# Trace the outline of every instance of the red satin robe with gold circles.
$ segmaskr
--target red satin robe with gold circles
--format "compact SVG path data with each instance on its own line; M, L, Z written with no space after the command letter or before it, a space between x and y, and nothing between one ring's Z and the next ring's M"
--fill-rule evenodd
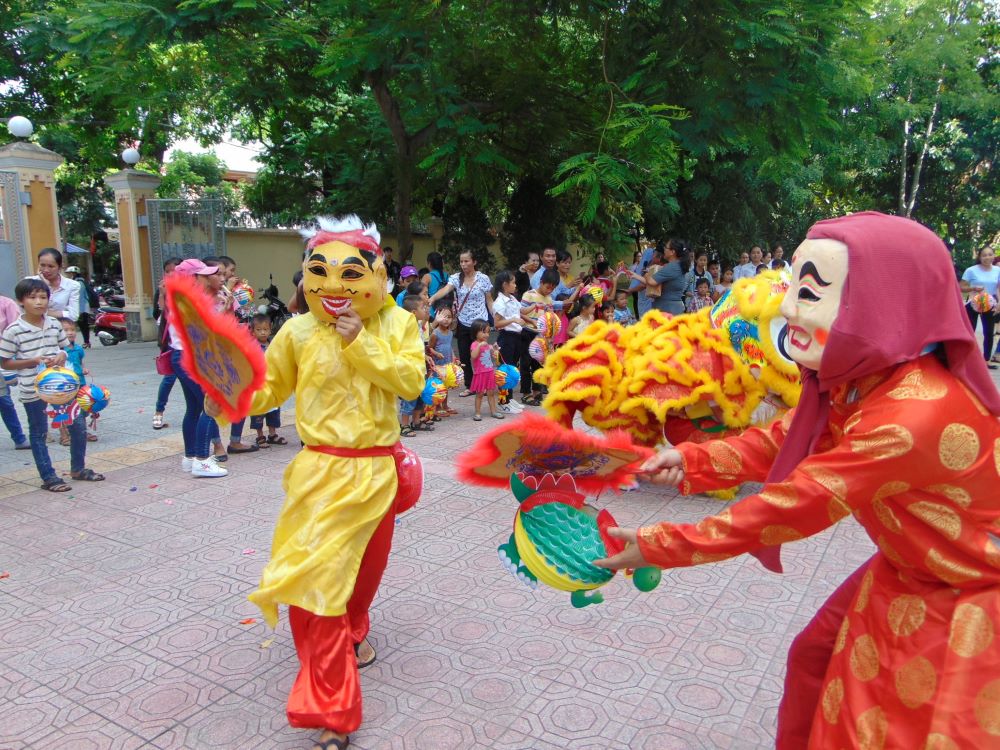
M837 637L810 737L810 748L904 748L908 750L952 750L956 748L1000 748L1000 434L1000 422L931 354L833 390L828 430L813 453L784 481L766 485L762 491L695 525L661 524L639 530L639 545L647 560L662 567L679 567L725 559L746 552L807 537L853 513L878 547ZM763 481L785 436L790 416L768 428L747 430L743 435L702 445L681 445L685 471L682 493L688 494L727 487L742 481Z

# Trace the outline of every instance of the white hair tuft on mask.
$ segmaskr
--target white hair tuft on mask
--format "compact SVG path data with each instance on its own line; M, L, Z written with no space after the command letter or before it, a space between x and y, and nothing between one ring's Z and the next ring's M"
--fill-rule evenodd
M361 231L364 236L372 237L376 244L380 243L380 234L374 223L366 225L356 214L351 214L341 217L332 217L326 216L317 218L317 227L300 230L302 237L307 240L311 239L321 232L336 234Z

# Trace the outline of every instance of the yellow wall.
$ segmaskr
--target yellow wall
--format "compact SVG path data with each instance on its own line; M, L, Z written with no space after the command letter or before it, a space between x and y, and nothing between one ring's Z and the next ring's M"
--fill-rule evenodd
M31 196L31 204L27 209L27 217L31 248L32 263L41 249L48 247L59 248L58 233L57 235L58 219L53 214L54 203L52 195L52 188L40 180L32 180L29 185L28 190Z
M118 193L116 197L119 204L125 203L126 207L119 206L117 212L120 237L122 250L120 254L123 282L128 293L140 297L140 305L142 290L140 286L140 276L136 268L136 258L134 253L130 251L131 239L133 228L132 213L127 207L129 199L125 193Z
M296 271L301 269L304 241L296 230L226 228L226 253L236 261L238 275L248 280L256 290L265 288L269 283L269 274L273 275L274 282L278 287L282 299L288 301L293 291L291 280ZM435 249L435 241L430 235L418 235L413 238L414 252L409 263L419 268L426 266L427 255ZM573 274L590 269L591 257L578 258L578 247L568 247L574 258L572 269ZM395 236L383 234L381 245L399 248ZM499 244L495 243L490 249L503 267ZM446 272L457 272L458 268L445 268Z

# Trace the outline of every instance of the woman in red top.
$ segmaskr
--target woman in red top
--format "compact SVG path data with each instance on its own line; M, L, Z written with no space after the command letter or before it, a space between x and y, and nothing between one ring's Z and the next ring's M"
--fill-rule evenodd
M779 545L815 534L852 513L865 528L879 550L835 592L792 646L778 725L778 748L910 748L927 750L1000 747L1000 494L1000 395L990 379L965 313L946 248L932 232L909 220L870 212L815 224L792 260L793 280L781 309L788 321L787 348L804 372L802 401L782 422L734 438L664 450L646 464L657 482L680 486L685 494L722 488L744 481L765 481L764 490L695 525L663 523L637 530L618 529L615 536L635 543L623 553L600 563L608 567L688 566L753 552L769 568L780 572ZM875 315L888 293L896 315L890 322Z

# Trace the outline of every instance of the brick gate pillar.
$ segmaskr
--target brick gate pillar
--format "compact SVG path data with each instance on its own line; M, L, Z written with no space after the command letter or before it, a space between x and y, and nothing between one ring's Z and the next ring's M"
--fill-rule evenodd
M0 172L12 173L16 175L9 187L17 193L5 199L5 205L14 208L16 215L10 217L10 240L13 245L14 272L17 279L37 273L36 256L41 249L51 247L62 251L54 177L54 170L65 161L59 154L30 142L18 141L0 147Z
M152 309L154 290L146 200L155 197L155 191L162 180L158 175L132 169L125 169L105 177L105 184L114 189L119 231L119 239L125 297L125 310L128 341L154 341L157 335L156 324L152 316Z

